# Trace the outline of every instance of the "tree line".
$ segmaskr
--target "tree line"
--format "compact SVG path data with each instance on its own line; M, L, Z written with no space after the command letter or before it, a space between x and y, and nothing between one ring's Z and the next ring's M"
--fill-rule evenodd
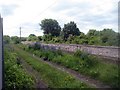
M20 43L20 41L23 41L27 41L25 40L32 41L40 41L46 43L59 43L76 44L81 44L98 45L104 45L115 46L119 46L120 37L120 33L118 33L114 31L111 29L107 28L100 31L94 29L90 29L87 34L85 34L78 29L80 28L78 28L76 23L74 21L70 21L70 22L66 24L65 23L63 28L61 28L58 22L56 21L58 20L50 19L46 19L42 20L40 24L39 24L41 28L41 30L43 30L44 35L42 36L37 36L33 34L31 34L27 37L22 37L21 40L20 39L19 37L15 36L9 37L11 36L5 35L4 38L4 42L7 43L11 42L14 43Z

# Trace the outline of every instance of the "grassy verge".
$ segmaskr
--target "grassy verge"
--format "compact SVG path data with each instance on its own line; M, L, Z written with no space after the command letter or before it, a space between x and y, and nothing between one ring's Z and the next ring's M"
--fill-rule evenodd
M120 70L117 65L104 63L99 61L95 56L91 55L88 54L80 51L77 51L74 55L66 54L68 53L63 53L60 51L52 51L46 50L46 51L41 49L39 50L27 47L23 45L24 46L18 46L20 47L27 51L28 51L35 54L36 55L41 58L41 57L45 59L46 60L48 60L67 67L68 68L70 68L79 72L85 75L88 75L95 79L97 79L103 82L104 83L111 85L113 87L119 87L118 82L119 84L120 79L118 71Z
M19 54L20 58L21 57L30 65L37 71L38 71L41 77L45 82L46 83L47 83L50 88L86 88L91 87L85 84L86 83L80 82L81 81L74 79L76 78L62 71L58 70L57 69L52 67L45 63L41 61L34 59L34 57L33 57L28 53L14 46L16 53Z
M11 48L5 47L4 52L5 57L4 55L5 70L5 89L15 88L19 89L26 88L34 88L34 84L35 84L33 77L31 76L22 69L22 66L17 63L18 62L17 59L17 54L12 52Z

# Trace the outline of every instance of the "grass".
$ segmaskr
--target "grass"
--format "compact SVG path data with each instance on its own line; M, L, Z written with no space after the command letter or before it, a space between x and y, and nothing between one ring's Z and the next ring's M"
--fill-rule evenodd
M5 47L4 52L5 57L4 55L4 62L5 66L4 70L5 68L5 89L15 88L19 89L26 88L33 88L35 83L35 82L32 76L25 72L21 65L17 64L17 54L12 51L11 48Z
M86 88L91 87L85 84L86 83L81 82L74 77L65 72L58 70L57 69L52 67L45 63L39 60L37 60L28 53L20 49L15 46L14 46L16 53L19 54L20 58L21 57L30 65L37 71L38 71L43 81L44 80L50 88Z
M103 82L104 83L111 85L113 87L119 87L118 84L119 80L118 71L119 69L117 65L111 64L103 63L95 59L97 58L91 56L87 56L83 58L85 59L77 57L73 55L65 54L67 55L62 56L58 56L52 59L54 60L51 61L55 62L59 62L60 64L72 69L81 73L85 75L87 75L91 77L92 78L97 79Z
M60 64L68 68L70 68L83 74L86 75L90 76L92 78L97 79L103 82L104 83L111 85L113 87L119 87L118 83L119 83L120 78L118 74L119 74L118 71L120 70L117 65L104 63L99 61L95 56L91 55L88 54L80 51L78 51L73 55L65 53L63 53L59 51L52 51L48 50L46 51L41 49L39 50L30 49L26 48L29 52L33 53L39 57L46 57L48 61L49 60L56 63ZM27 46L22 46L22 45L20 46L25 48Z

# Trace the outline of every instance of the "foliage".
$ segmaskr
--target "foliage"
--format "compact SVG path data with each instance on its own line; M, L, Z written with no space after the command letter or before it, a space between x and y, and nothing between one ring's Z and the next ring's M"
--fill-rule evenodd
M119 38L118 37L118 33L114 32L113 30L108 28L109 29L103 29L102 31L90 30L89 31L87 34L87 35L89 42L88 44L101 45L108 45L112 46L110 45L114 46L118 46Z
M53 36L59 36L60 35L61 27L60 27L58 22L56 20L52 19L45 19L43 20L42 20L40 25L42 30L44 31L44 34L51 34Z
M21 41L27 41L27 37L21 37Z
M60 64L67 67L68 68L70 68L83 74L91 76L91 77L99 80L105 83L109 84L113 87L118 87L118 84L116 84L120 81L118 81L119 77L118 76L118 72L119 68L115 65L113 64L109 64L101 62L100 63L100 58L95 57L97 56L89 55L88 53L79 51L79 50L74 53L74 55L71 55L66 53L62 53L62 55L58 54L56 51L52 51L46 50L48 51L42 50L36 50L31 52L34 52L32 53L36 52L36 55L41 57L47 57L47 60L49 60L58 64ZM113 72L112 73L112 74L109 73Z
M37 36L35 34L30 34L29 37Z
M3 38L4 43L9 44L10 42L10 36L6 35L4 35Z
M30 34L28 38L28 41L37 41L38 39L39 38L35 35L33 34Z
M68 22L70 23L64 24L64 28L63 26L62 30L58 22L56 21L58 20L50 19L46 19L42 20L40 24L38 25L40 25L42 30L43 30L44 35L43 36L39 36L37 37L36 35L32 34L30 34L27 40L30 41L39 41L45 43L59 43L76 44L85 44L94 45L111 46L120 46L120 33L114 31L108 27L109 28L104 28L103 30L89 29L89 30L86 35L85 33L84 35L84 33L79 31L79 28L78 28L76 23L73 21ZM15 36L11 37L11 39L12 43L16 43L16 44L20 42L20 41L19 37ZM4 36L4 41L5 43L9 43L10 41L10 37L8 36ZM26 38L24 37L21 38L22 41L26 41Z
M61 31L61 33L59 37L51 37L51 39L47 40L47 43L60 43L75 44L83 44L96 45L115 46L119 46L120 44L119 45L120 39L120 34L115 32L111 29L104 29L101 31L97 31L93 29L90 29L88 33L85 35L85 34L81 32L80 35L76 36L71 34L68 35L64 34L64 31Z
M98 36L99 35L99 31L93 30L95 29L90 29L88 33L87 32L87 36L91 37L92 36Z
M12 36L11 38L11 42L15 44L21 43L20 42L20 38L17 36Z
M48 35L43 35L43 41L51 41L52 39L52 35L50 34L46 34Z
M16 53L17 53L23 58L24 58L25 61L29 64L37 71L38 71L42 79L43 80L47 83L50 88L84 88L91 87L85 84L86 83L80 82L80 81L76 79L72 76L67 73L52 67L51 66L47 64L42 62L43 61L38 60L33 57L28 53L20 49L19 49L15 46L14 46ZM48 52L44 51L46 52L40 52L38 55L41 53L43 54L44 53L44 55L47 55L48 53L48 56L50 52ZM38 52L35 51L37 55Z
M103 29L105 30L101 31L101 38L102 42L108 45L113 45L118 46L118 39L120 39L116 36L118 36L118 33L115 32L111 29Z
M71 33L69 29L67 32L67 29L63 28L63 31L61 31L60 36L52 36L51 34L45 35L44 34L42 38L44 42L49 43L60 43L75 44L83 44L96 45L115 46L119 46L120 38L119 40L120 34L115 32L111 29L104 29L101 31L97 31L93 29L90 29L88 33L86 35L82 32L80 32L78 36L77 36L73 34L71 34L72 32ZM64 26L69 27L70 25L67 26L67 25Z
M69 35L77 36L80 35L80 32L78 28L77 27L76 22L75 24L72 20L70 23L64 24L63 32L64 36L64 39L66 39L70 36Z
M42 41L42 36L38 36L38 41Z
M63 43L63 41L61 37L53 37L51 43Z
M5 61L5 89L14 88L19 88L17 89L26 88L32 88L34 83L33 78L24 71L21 67L21 65L18 65L16 60L17 56L17 54L12 52L9 50L9 52L6 48L5 50L5 54L4 52L5 58L4 57Z

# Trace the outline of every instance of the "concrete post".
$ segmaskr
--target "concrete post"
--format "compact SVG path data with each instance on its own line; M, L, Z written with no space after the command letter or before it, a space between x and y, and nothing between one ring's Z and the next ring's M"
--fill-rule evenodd
M3 70L2 72L3 66L3 17L2 19L0 14L0 90L4 87L2 87L3 77Z
M118 3L118 31L120 34L120 0ZM120 61L120 49L118 49L118 58ZM118 45L120 48L120 41L119 43L120 39L119 37Z

